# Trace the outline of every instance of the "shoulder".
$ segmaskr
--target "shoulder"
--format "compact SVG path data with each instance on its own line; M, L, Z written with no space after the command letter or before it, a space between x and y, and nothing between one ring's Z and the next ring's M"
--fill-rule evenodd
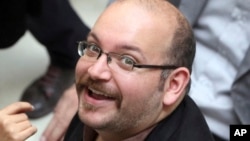
M204 118L201 112L197 106L191 98L187 95L184 99L180 105L170 116L166 118L158 124L156 128L152 131L150 135L148 136L146 141L152 141L156 140L161 141L208 141L214 141L212 135Z

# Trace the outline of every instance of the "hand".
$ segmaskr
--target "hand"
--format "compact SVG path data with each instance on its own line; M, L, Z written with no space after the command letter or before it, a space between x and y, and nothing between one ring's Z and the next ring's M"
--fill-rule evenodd
M33 106L26 102L16 102L0 110L0 137L1 141L23 141L34 134L37 130L34 126L32 126L25 112L34 110L33 109Z
M78 104L78 100L76 90L75 85L73 85L63 93L63 94L54 110L54 115L52 119L43 133L41 138L40 141L59 141L63 140L64 135L69 125L71 120L77 111Z

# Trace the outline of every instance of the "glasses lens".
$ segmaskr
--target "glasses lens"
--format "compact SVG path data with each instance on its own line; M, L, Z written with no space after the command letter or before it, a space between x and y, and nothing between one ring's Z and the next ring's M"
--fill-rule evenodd
M112 63L109 65L113 65L111 64L115 65L120 69L128 71L131 71L133 67L134 61L130 58L126 56L117 54L110 54L110 57L112 57Z
M94 44L89 44L87 45L86 46L86 47L84 51L84 55L85 54L89 57L98 57L100 55L101 51L101 49L97 46Z
M79 43L78 48L78 54L84 58L82 59L85 59L87 61L96 61L102 52L100 48L97 45L89 43L83 41Z
M78 53L81 57L82 56L84 55L84 51L83 53L85 46L84 48L84 43L83 42L79 42L78 45Z
M105 53L107 56L107 61L110 67L114 69L115 70L121 70L130 71L132 70L135 63L131 58L125 55L122 55L114 53ZM82 41L78 43L78 54L83 57L86 61L96 61L100 56L102 53L102 52L101 48L94 44L89 43Z

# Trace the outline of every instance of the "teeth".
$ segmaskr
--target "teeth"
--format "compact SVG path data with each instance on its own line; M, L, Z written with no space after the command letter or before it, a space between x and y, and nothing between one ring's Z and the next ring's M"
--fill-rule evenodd
M89 89L91 92L92 90L92 93L103 96L110 98L112 98L112 97L104 93L94 89L90 88Z

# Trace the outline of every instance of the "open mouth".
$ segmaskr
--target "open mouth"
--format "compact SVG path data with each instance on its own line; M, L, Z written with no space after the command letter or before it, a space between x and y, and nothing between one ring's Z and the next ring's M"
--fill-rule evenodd
M90 88L88 88L88 95L93 98L97 100L115 100L115 97L109 96L111 95L106 94L103 92Z

